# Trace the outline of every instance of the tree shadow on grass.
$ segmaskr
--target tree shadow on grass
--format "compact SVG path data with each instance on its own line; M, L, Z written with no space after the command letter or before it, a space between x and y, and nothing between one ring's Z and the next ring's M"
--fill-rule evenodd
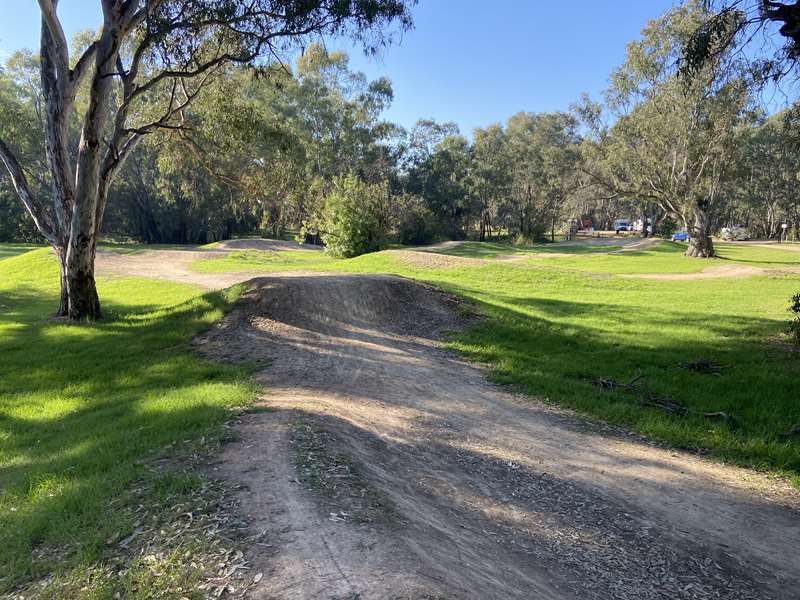
M111 502L130 488L131 483L144 475L144 462L170 444L187 444L203 436L219 435L219 424L230 417L230 407L248 402L250 391L244 370L202 361L189 350L188 343L192 336L210 324L212 317L230 306L224 293L212 293L169 307L105 302L106 320L93 324L67 325L47 318L56 295L15 290L1 293L0 303L9 307L0 312L0 325L7 325L0 341L0 438L3 442L0 475L0 572L8 573L6 580L0 579L0 589L55 567L65 567L55 555L32 564L31 553L37 545L70 547L68 564L79 557L94 559L103 554L104 540L132 525L131 516Z
M0 565L16 578L41 573L53 564L29 562L32 548L77 542L83 557L92 560L102 555L104 540L121 528L131 528L130 517L109 504L143 474L143 462L172 442L180 444L215 432L229 414L227 408L248 396L241 384L242 370L203 362L189 354L186 342L229 304L223 294L209 294L168 309L108 304L115 317L97 325L65 326L45 319L56 296L40 297L17 291L2 296L13 310L0 318L18 324L0 339L0 433L5 459L0 475ZM638 310L613 305L494 295L483 307L490 318L456 337L456 345L466 356L492 365L492 378L525 391L643 431L680 446L706 448L741 463L800 472L800 446L794 441L779 440L776 435L798 417L792 393L798 374L797 362L764 351L757 337L775 330L775 321L730 315ZM679 398L692 407L728 410L742 421L737 430L696 417L677 418L637 406L635 396L600 390L586 379L612 377L625 381L641 370L651 392ZM352 353L351 339L380 344L384 337L366 331L368 323L355 320L356 330L324 350L341 354L356 366L374 370L378 384L382 360L399 360L394 352L366 357ZM690 345L677 337L650 341L636 336L679 320L686 327L711 332L718 339L695 339ZM678 363L706 356L736 367L718 377L686 372ZM424 363L429 350L413 340L400 344L408 360ZM591 322L639 327L628 335L616 335ZM326 320L308 320L301 325L327 334L336 324ZM481 292L450 284L448 289L474 297ZM377 402L381 401L380 385L362 392ZM297 345L296 352L316 353L319 347ZM582 316L576 323L559 321L569 314Z
M800 267L800 260L780 261L781 260L761 259L757 260L751 259L734 258L718 255L716 258L723 261L736 263L749 264L781 265Z
M733 315L635 309L625 306L531 298L522 299L493 294L494 303L483 308L492 317L457 338L456 347L470 359L489 365L493 380L629 427L684 448L710 450L718 456L750 466L788 471L795 478L800 477L800 439L781 436L800 422L800 408L795 401L800 362L797 357L767 343L781 327L774 320ZM723 421L714 421L695 414L676 416L638 405L639 400L649 397L671 399L699 413L725 412L735 419L735 426ZM697 372L685 366L700 359L722 366L719 374ZM605 389L596 382L614 380L620 385L614 390ZM627 391L622 386L640 375L639 385ZM677 326L674 334L664 335L661 329ZM696 334L682 338L684 332Z

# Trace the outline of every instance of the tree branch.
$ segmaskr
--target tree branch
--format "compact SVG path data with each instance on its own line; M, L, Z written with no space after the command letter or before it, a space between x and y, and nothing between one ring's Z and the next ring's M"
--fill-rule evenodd
M24 206L33 219L37 228L52 246L57 246L59 241L52 219L43 206L33 194L23 170L20 164L11 150L1 138L0 141L0 159L5 165L14 187Z
M95 41L88 46L75 65L70 74L70 86L71 84L70 96L74 98L76 91L87 72L94 62L97 49L97 42Z
M67 40L56 11L57 0L38 0L42 17L43 24L49 33L51 58L54 64L56 71L55 75L62 90L66 90L69 83L69 54Z
M40 0L42 18L40 55L41 67L41 85L46 111L45 128L46 152L49 169L53 176L53 184L55 191L53 201L56 221L59 233L69 230L74 192L74 184L67 142L67 119L73 103L70 98L68 60L63 32L55 11L55 3L51 0Z

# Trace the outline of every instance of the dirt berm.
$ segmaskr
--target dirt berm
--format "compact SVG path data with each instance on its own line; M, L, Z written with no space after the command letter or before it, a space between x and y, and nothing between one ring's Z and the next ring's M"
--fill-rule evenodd
M245 556L252 573L264 573L249 597L292 599L372 598L579 599L706 599L797 598L800 588L800 520L797 493L783 483L747 470L728 467L688 454L671 451L532 399L520 397L487 382L481 371L440 348L442 332L463 326L455 299L414 282L389 276L318 275L254 279L241 305L196 342L204 353L217 359L262 363L263 410L245 415L214 469L234 489L249 523L250 546Z

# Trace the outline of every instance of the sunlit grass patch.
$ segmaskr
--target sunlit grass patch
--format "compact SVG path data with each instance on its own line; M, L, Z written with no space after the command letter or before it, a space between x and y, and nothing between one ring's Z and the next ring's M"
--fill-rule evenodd
M1 260L22 254L43 246L39 244L21 243L0 243L0 260Z
M718 243L714 245L719 256L715 259L689 259L683 255L686 249L686 244L665 241L655 246L645 248L612 253L593 253L589 255L547 258L533 257L529 259L531 263L552 266L579 271L614 274L672 274L697 273L711 267L734 264L739 264L765 268L800 267L800 252L732 243Z
M249 249L247 250L233 251L222 257L196 261L190 266L193 270L206 273L223 272L301 270L305 268L312 269L319 269L327 267L335 268L338 261L320 252L305 250L266 251Z
M560 244L549 244L545 243L522 246L504 243L484 242L466 242L455 245L429 250L434 253L473 258L482 258L491 259L504 256L522 256L543 253L576 254L576 255L609 252L623 248L619 245Z

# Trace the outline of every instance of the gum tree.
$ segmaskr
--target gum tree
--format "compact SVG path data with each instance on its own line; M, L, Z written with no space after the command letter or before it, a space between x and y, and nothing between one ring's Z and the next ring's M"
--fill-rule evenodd
M548 225L554 242L557 220L562 217L569 195L578 187L577 172L580 139L577 130L577 121L574 116L566 113L543 113L539 114L522 112L514 115L508 120L506 131L511 160L510 212L515 216L520 235L527 240L541 237Z
M415 0L98 0L103 18L102 28L79 55L72 57L57 10L58 0L38 0L42 20L40 53L41 89L44 100L44 133L50 194L37 193L30 183L30 167L22 163L11 139L0 139L0 155L18 195L37 228L58 255L61 272L61 301L57 315L76 320L100 318L101 314L94 273L96 247L110 186L123 163L148 134L185 127L184 111L230 63L265 65L284 56L313 36L329 34L349 35L363 41L367 50L386 42L390 25L411 26L408 7ZM69 135L72 121L78 119L80 134L76 137ZM86 100L76 104L79 92Z
M729 49L717 54L689 77L679 77L678 67L681 54L688 41L707 16L701 2L693 0L671 10L645 27L642 39L629 45L626 62L612 75L606 103L614 118L614 124L596 137L595 157L605 186L621 196L655 203L682 220L691 235L686 255L701 258L713 257L715 253L711 235L716 213L722 201L723 184L732 173L737 141L737 131L747 113L751 91Z

